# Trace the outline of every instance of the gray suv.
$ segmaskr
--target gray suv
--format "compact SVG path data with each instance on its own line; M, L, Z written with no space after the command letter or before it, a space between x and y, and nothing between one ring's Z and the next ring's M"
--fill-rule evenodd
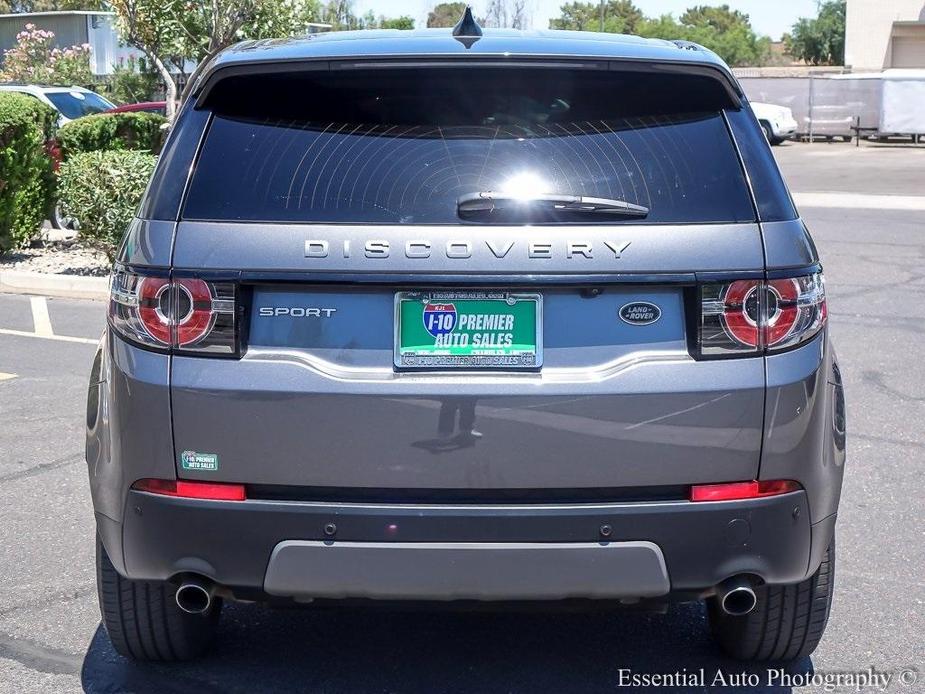
M93 366L87 414L87 459L98 531L98 584L104 624L118 653L144 660L190 659L208 647L224 601L331 604L380 601L630 604L658 608L672 601L706 601L711 629L722 650L744 660L794 659L813 652L825 628L832 597L835 522L846 457L842 381L826 326L825 288L819 259L739 84L719 57L695 44L591 33L484 31L467 17L455 29L324 34L297 40L242 43L220 54L198 75L120 250L112 279L109 321Z

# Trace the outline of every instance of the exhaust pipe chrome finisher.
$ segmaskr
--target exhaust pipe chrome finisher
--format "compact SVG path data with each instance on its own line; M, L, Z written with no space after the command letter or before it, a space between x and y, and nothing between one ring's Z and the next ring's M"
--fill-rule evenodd
M750 580L742 576L736 576L726 580L717 587L717 595L721 608L727 615L736 616L743 616L751 612L756 607L757 598Z
M212 602L214 587L211 583L195 578L183 580L178 588L175 595L176 602L180 609L190 614L202 614L209 610Z

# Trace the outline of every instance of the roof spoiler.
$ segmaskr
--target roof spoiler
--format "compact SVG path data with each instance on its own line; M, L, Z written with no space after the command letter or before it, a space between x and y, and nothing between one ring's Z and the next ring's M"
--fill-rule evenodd
M474 55L423 57L419 56L330 59L268 60L217 66L203 71L190 95L196 99L196 109L208 108L210 94L220 82L233 77L257 77L265 75L295 75L307 72L396 68L457 68L469 66L502 67L509 69L536 67L571 69L587 69L696 75L716 80L724 89L729 101L724 107L739 109L743 102L744 94L734 75L711 62L692 62L688 60L675 62L628 58L549 56L504 57L500 55L480 54Z

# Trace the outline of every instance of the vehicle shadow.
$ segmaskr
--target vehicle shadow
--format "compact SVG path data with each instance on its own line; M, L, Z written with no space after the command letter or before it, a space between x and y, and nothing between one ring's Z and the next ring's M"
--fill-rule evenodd
M338 610L280 609L235 605L225 608L218 638L209 654L197 663L173 665L138 665L116 655L102 627L97 627L84 660L81 676L85 692L260 692L264 691L347 692L593 692L644 689L625 679L621 687L621 669L637 676L678 673L693 678L657 689L668 692L791 692L791 688L769 680L769 668L747 666L721 656L710 640L702 605L674 606L666 615L635 612L474 612L344 608ZM809 658L787 667L788 673L813 673ZM718 671L726 680L716 680Z

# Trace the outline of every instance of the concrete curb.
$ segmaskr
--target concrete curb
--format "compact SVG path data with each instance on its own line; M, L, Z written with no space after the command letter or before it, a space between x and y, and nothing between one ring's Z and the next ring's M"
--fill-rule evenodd
M0 271L0 292L6 293L39 295L56 297L107 300L109 293L109 277L91 277L18 271L5 271Z

